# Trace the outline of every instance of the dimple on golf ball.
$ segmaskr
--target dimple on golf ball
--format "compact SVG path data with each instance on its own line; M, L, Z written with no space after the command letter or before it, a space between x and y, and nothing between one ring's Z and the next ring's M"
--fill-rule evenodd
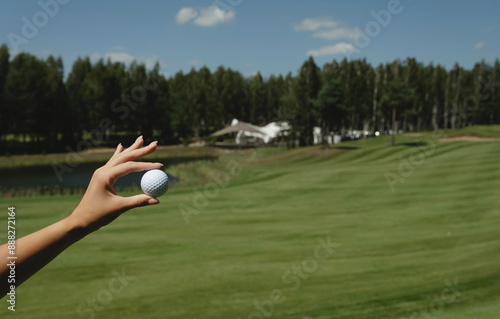
M158 197L164 194L168 189L168 185L169 183L167 174L161 170L155 169L146 172L143 176L141 180L141 187L144 193L154 197Z

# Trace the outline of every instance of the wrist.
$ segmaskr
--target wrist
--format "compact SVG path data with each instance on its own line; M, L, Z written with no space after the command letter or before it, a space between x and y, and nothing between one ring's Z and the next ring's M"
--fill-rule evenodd
M76 218L74 214L71 214L71 215L67 217L61 221L64 225L65 233L66 231L67 235L78 240L84 237L92 232L92 231L89 226L82 223L80 219Z

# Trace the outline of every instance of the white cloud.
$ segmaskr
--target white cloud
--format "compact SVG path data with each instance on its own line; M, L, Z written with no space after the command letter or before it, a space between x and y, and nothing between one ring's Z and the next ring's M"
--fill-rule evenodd
M361 51L354 46L353 42L358 36L358 32L354 29L347 26L342 22L333 20L331 17L318 17L316 18L307 18L294 26L294 30L299 31L310 31L313 38L320 38L329 41L343 40L347 42L339 42L317 49L309 50L306 54L307 56L320 57L335 55L349 55L352 53L357 53Z
M235 16L235 11L225 11L214 5L209 7L201 10L200 15L194 21L195 24L201 26L214 26L221 23L226 23L234 20Z
M315 31L319 29L326 28L334 28L338 26L339 22L334 21L329 17L320 17L316 18L307 18L301 22L295 25L294 28L297 31Z
M50 55L54 55L54 53L52 51L48 50L43 50L39 52L38 51L38 55L44 57L48 57Z
M196 65L204 63L200 60L189 60L191 61L187 61L186 64L187 65Z
M355 52L359 51L358 50L355 46L349 43L341 42L334 45L327 46L320 48L316 50L309 50L306 55L308 56L317 57L321 57L335 55L344 55L349 54Z
M477 42L474 46L474 49L479 50L483 48L485 44L484 42L480 41L481 42Z
M191 21L195 24L199 26L206 27L211 27L219 24L231 22L235 19L235 11L226 11L215 5L212 5L206 8L197 9L190 7L184 7L177 13L176 18L176 22L181 25Z
M146 68L151 69L152 69L157 62L159 63L160 67L167 67L167 65L164 61L159 59L158 57L159 56L153 55L150 56L137 58L137 61L145 64Z
M500 25L495 25L491 26L483 30L483 33L485 33L498 29L500 29Z
M176 22L181 25L184 24L193 19L198 15L197 11L193 8L189 7L185 7L180 9L176 16Z
M132 62L137 59L135 57L125 52L109 52L104 55L104 60L108 60L109 59L114 62L121 62L127 64L131 63Z
M90 56L90 61L93 63L97 62L101 57L102 56L98 53L95 53Z
M317 38L322 38L327 40L331 40L348 39L353 40L357 37L357 32L353 29L343 27L341 28L337 28L325 30L323 30L313 33L312 37Z

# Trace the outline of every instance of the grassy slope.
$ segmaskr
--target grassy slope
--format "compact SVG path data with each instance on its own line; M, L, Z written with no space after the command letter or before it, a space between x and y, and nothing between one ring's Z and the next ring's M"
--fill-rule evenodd
M45 165L51 165L54 163L62 164L75 163L104 163L110 158L115 149L107 148L95 148L90 151L86 151L79 153L56 153L52 154L24 155L0 156L0 168L19 167ZM212 157L217 155L218 151L212 148L207 148L168 146L160 146L152 155L148 156L148 160L160 159L191 159Z
M482 137L496 137L500 136L500 126L492 125L485 125L481 126L477 126L467 127L462 129L456 130L447 130L446 133L449 137L467 135Z
M255 160L247 154L221 156L220 162L196 169L222 169L229 160L235 160L241 168L238 174L187 226L177 206L182 203L192 205L194 193L190 187L169 190L159 206L137 209L72 247L18 290L18 306L16 314L19 318L78 318L77 307L89 297L95 297L107 286L114 270L119 271L124 267L133 280L122 292L113 295L113 300L97 313L97 318L244 318L256 309L252 301L268 299L272 289L284 289L287 300L274 308L273 317L281 318L405 318L431 304L446 286L443 281L457 278L464 287L455 302L448 304L436 318L495 318L500 310L500 291L498 226L500 222L500 180L500 143L440 142L407 179L391 193L384 176L385 172L397 173L399 162L420 149L412 144L418 139L428 139L427 149L432 149L433 140L427 137L398 137L399 145L390 149L388 137L342 144L343 150L324 152L315 147L290 151L271 149L257 151ZM61 218L75 207L80 197L0 200L0 206L17 205L19 235L26 234ZM313 253L318 239L328 236L340 246L333 257L319 265L294 293L285 289L293 285L280 280L284 273ZM0 309L0 317L7 312L5 303ZM413 318L425 318L423 313Z

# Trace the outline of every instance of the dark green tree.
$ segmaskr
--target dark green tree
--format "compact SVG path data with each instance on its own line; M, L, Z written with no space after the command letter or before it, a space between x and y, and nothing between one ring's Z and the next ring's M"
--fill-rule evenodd
M218 116L224 118L227 124L233 118L241 119L245 121L249 121L249 114L250 102L248 86L242 74L229 68L224 77L224 95L226 98L225 103L224 112Z
M85 78L80 88L82 101L85 106L85 113L88 120L83 126L82 130L90 131L93 129L98 128L100 122L106 115L105 102L106 104L105 95L105 85L104 83L106 68L105 62L101 59L95 64Z
M128 69L128 73L129 77L127 85L123 93L130 102L130 114L123 120L128 132L133 132L137 134L144 134L149 135L150 131L148 127L148 107L146 99L148 93L144 87L144 83L147 79L147 70L145 64L140 64L135 61L133 61ZM151 136L147 137L151 139Z
M275 77L274 75L271 75L267 82L267 97L266 99L267 105L265 109L264 118L266 123L273 121L277 121L281 103L281 99L285 92L285 82L282 76Z
M49 56L45 63L47 71L43 103L43 109L38 111L39 117L39 129L44 140L44 151L54 151L58 142L60 132L65 142L71 142L73 129L72 123L73 115L68 107L67 95L63 80L64 76L64 71L62 59L60 57L56 59L52 56Z
M257 74L251 78L249 83L250 95L250 122L255 124L262 125L266 122L268 115L266 108L267 104L267 90L266 85L259 71Z
M331 130L339 130L342 125L342 121L350 111L344 103L344 96L343 87L339 78L331 78L328 82L324 83L320 91L319 91L317 99L314 100L314 115L316 119L319 119L319 124L322 131L322 141L325 145L327 142L326 138Z
M89 126L88 106L85 102L86 98L83 95L83 83L88 76L92 69L92 66L89 58L79 58L73 63L72 69L67 78L65 85L68 98L68 107L73 117L68 119L68 124L73 125L74 136L76 140L80 140L82 138L81 134L83 129Z
M390 113L392 116L392 130L393 132L391 141L391 145L394 146L395 144L395 136L398 130L397 116L405 113L406 111L411 110L414 105L415 101L415 90L410 88L406 83L399 81L392 81L387 84L384 96L383 96L381 101L381 105L387 117Z
M174 134L175 141L178 141L182 138L188 137L191 133L192 123L189 112L189 102L187 89L188 85L188 77L181 71L177 72L173 78L169 80L170 102L172 109L171 124Z
M171 111L168 102L168 85L164 77L160 75L160 67L159 63L156 63L152 70L149 71L145 83L146 84L144 88L146 93L146 112L145 116L147 119L147 129L144 129L144 134L153 140L155 140L162 136L166 140L171 133L169 117Z
M0 147L4 148L3 147L3 141L5 136L9 133L9 129L10 125L8 121L10 109L6 104L5 93L5 84L6 84L9 67L9 60L10 56L8 48L4 43L0 48Z
M119 131L126 130L128 121L130 121L129 116L134 115L132 107L121 97L126 94L126 99L132 103L137 102L132 95L139 97L142 100L146 98L145 93L141 83L137 90L131 91L130 88L130 80L124 63L112 62L109 58L107 62L100 71L103 78L97 83L102 89L102 101L99 122L105 118L111 120L113 124L113 129ZM129 107L129 113L116 112L116 106L125 105ZM109 128L104 132L104 138L107 139L112 130ZM151 137L145 131L144 136L147 140ZM90 127L93 129L97 129L101 132L101 129L97 127ZM124 101L118 105L117 100Z
M313 141L313 129L315 121L313 114L313 102L316 98L321 86L320 77L320 71L311 56L302 66L299 72L299 75L294 87L294 91L295 95L293 108L294 116L292 120L292 128L298 135L300 145L311 145Z
M35 56L24 53L20 53L10 62L9 71L5 85L6 99L6 103L9 108L9 116L6 120L10 126L10 132L21 137L21 142L24 143L30 136L30 141L35 143L37 147L42 135L45 135L46 130L45 126L50 117L55 115L50 113L52 109L45 109L45 95L47 75L47 65L42 61L38 60Z

